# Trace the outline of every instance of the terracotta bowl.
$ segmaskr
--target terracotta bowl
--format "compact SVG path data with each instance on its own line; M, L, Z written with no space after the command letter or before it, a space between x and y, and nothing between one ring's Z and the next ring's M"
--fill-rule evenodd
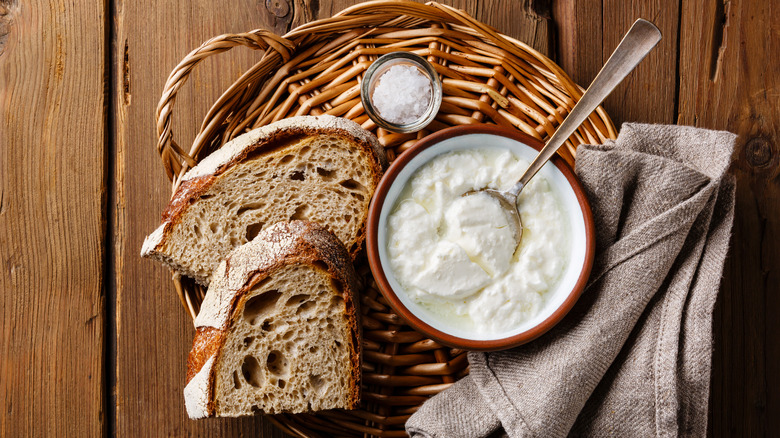
M387 253L387 220L404 186L416 170L436 156L451 151L469 149L475 146L507 149L530 163L544 144L516 130L503 128L493 125L463 125L439 131L422 139L395 160L382 178L370 206L367 235L367 248L370 267L381 292L396 312L418 331L443 344L456 348L485 351L506 349L526 343L546 333L569 312L584 289L592 267L595 242L591 209L581 186L573 172L563 159L556 157L541 170L537 177L543 176L553 185L568 216L570 241L568 265L557 287L549 291L538 314L517 327L498 334L479 334L444 320L410 299L393 274Z

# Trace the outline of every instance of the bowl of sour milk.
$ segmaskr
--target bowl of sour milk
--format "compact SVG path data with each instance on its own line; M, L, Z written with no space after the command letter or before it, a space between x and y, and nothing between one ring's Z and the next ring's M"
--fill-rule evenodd
M506 190L518 180L544 144L518 131L491 125L469 125L449 128L425 137L396 159L382 178L371 203L367 228L367 249L370 267L381 292L396 312L418 331L446 345L471 350L499 350L521 345L542 335L560 321L573 306L585 287L593 262L595 239L591 210L581 186L573 172L563 159L555 157L530 181L517 200L523 226L522 238L519 245L513 240L509 219L494 199L487 196L462 196L465 192L487 188Z

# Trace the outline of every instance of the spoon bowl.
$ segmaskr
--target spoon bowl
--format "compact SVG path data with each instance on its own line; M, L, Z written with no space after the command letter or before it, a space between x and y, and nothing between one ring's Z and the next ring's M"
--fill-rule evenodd
M513 239L519 244L522 238L523 229L521 217L517 208L517 196L507 191L503 191L492 189L483 189L479 190L471 190L463 194L462 197L478 194L484 194L489 196L497 201L503 211L507 216L509 225L512 229Z

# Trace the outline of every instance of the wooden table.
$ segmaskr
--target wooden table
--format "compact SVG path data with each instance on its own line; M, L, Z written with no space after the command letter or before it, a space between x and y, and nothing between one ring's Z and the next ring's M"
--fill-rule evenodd
M138 257L143 237L158 225L159 214L171 194L156 152L155 106L168 73L185 54L213 35L265 27L281 33L310 20L328 16L355 2L347 0L238 0L230 2L209 0L76 2L0 0L0 412L0 436L282 436L264 419L190 421L186 418L182 397L186 356L193 334L191 320L180 306L166 268ZM738 179L735 232L715 315L715 348L709 432L715 436L759 436L776 434L780 427L780 170L780 3L773 0L655 0L525 0L445 1L554 58L578 83L588 84L636 17L654 20L665 36L659 47L605 103L617 126L624 121L684 124L732 131L739 134L732 172ZM179 143L187 144L210 102L259 55L236 49L237 53L201 66L178 99L178 106L192 109L178 112L175 127Z

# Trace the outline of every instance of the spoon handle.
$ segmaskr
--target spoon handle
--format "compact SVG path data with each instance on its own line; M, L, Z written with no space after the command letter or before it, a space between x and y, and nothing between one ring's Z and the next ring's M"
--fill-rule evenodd
M656 45L661 39L661 33L655 25L643 19L638 19L633 25L577 103L537 156L517 183L508 192L516 196L528 182L542 167L598 106Z

